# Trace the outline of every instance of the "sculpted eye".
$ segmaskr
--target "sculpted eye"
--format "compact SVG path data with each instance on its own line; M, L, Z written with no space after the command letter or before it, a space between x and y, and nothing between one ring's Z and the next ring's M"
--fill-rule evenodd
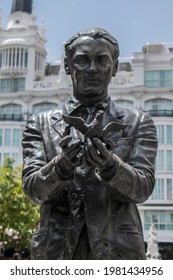
M105 65L108 61L108 57L104 55L100 55L102 56L98 56L97 59L98 63L101 65Z
M84 65L89 63L89 58L85 55L79 55L75 57L74 61L75 63L80 65Z

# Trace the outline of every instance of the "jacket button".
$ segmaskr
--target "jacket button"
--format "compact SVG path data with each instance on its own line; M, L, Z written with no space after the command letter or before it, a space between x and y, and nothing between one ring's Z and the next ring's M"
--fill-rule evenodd
M73 192L71 196L73 200L74 199L77 197L77 194L74 193Z
M81 202L80 200L77 200L76 203L77 206L79 206Z

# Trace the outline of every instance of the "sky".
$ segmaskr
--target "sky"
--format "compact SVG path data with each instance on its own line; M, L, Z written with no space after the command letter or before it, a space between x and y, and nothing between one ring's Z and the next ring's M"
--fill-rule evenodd
M47 55L47 62L54 62L52 61L60 60L63 48L63 43L80 30L95 26L101 27L108 30L118 40L120 47L120 58L130 58L134 52L140 52L146 43L168 43L173 46L173 0L33 0L37 18L37 24L40 25L43 18L44 19L46 31L47 45L46 43ZM0 0L0 6L2 7L3 23L3 27L6 28L12 4L12 0Z

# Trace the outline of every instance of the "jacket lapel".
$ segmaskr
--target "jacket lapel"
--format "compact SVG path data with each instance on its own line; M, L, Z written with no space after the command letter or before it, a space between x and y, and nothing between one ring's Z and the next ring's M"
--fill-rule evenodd
M115 120L113 121L117 120L116 121L121 123L121 124L124 122L124 118L125 114L123 108L119 106L117 106L115 102L111 100L109 104L108 109L109 118Z
M67 127L69 126L63 121L62 116L60 112L56 110L54 110L51 115L51 122L52 122L51 124L53 128L61 137L62 139L64 135Z
M115 122L121 124L127 124L125 118L125 112L123 108L119 106L117 106L115 102L111 100L106 110L105 115L105 125L109 124L111 122ZM117 138L121 138L126 136L126 133L129 128L129 124L124 130L116 131L117 132L112 132L112 136Z

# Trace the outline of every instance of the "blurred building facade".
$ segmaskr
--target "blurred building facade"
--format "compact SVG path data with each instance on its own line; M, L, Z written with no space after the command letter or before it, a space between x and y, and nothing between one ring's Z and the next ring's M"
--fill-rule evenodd
M12 157L17 165L22 163L21 138L26 121L31 114L55 108L61 109L62 104L72 93L72 83L69 76L66 75L63 64L63 59L64 55L62 53L62 63L59 65L46 64L46 46L45 29L42 23L40 27L36 26L36 17L31 1L12 1L12 8L7 28L2 28L2 15L0 15L0 164L2 164L5 157ZM146 44L140 52L134 53L131 59L121 61L117 75L112 80L109 87L109 92L113 100L116 100L117 104L126 107L140 109L147 112L153 117L157 130L159 146L156 164L156 180L155 189L152 195L146 202L138 206L142 220L145 240L147 241L149 227L154 223L158 236L158 240L162 247L168 245L168 249L172 248L173 244L173 47L162 44Z

